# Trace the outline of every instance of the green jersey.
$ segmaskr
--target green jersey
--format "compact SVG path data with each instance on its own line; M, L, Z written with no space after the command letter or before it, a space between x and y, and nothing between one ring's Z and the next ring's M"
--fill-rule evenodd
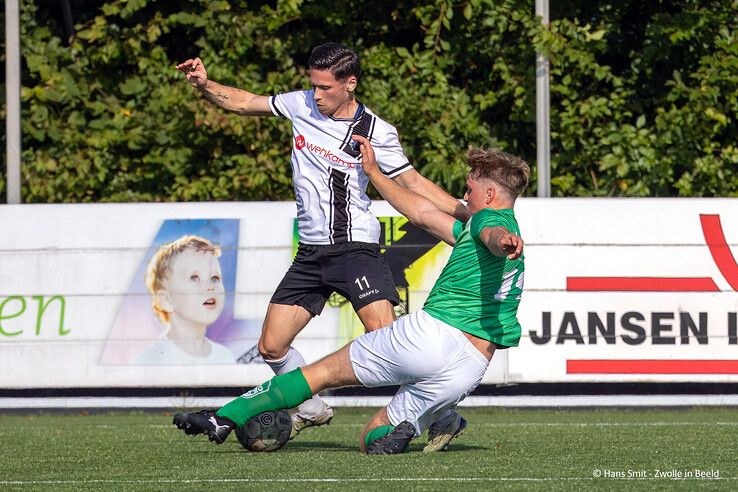
M523 256L515 260L493 255L480 239L480 232L487 227L503 226L516 235L521 235L512 209L495 210L484 209L474 214L466 224L459 221L455 222L453 231L456 242L448 262L432 289L423 308L430 315L460 330L504 347L517 346L521 335L521 328L516 316L523 288L524 268Z

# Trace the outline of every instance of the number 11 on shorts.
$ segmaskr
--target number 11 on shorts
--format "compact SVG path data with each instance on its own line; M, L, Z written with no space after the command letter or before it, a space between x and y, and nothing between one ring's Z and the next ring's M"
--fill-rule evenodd
M366 277L367 276L364 276L360 278L356 277L355 282L359 287L359 289L363 291L365 288L369 290L370 286ZM363 281L366 287L363 286L361 281Z

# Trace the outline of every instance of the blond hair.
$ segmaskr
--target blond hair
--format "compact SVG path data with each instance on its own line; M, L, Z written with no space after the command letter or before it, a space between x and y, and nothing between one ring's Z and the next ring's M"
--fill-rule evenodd
M504 187L510 194L513 199L520 195L527 185L530 177L530 169L528 165L523 159L497 149L473 148L467 151L466 157L471 170L469 174L473 179L489 179Z
M171 273L171 264L174 257L186 250L191 250L195 252L211 253L218 257L222 254L220 248L209 241L201 237L193 235L186 235L174 241L161 245L149 262L145 282L148 289L152 297L152 308L157 315L164 323L168 323L171 315L159 305L157 293L165 289L165 282Z

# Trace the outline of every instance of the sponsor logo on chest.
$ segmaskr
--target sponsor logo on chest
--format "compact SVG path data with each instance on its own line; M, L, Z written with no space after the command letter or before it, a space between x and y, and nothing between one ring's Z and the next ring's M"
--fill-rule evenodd
M295 149L303 152L307 151L328 161L334 164L342 166L349 169L353 169L357 167L357 162L348 161L333 153L333 151L327 148L316 145L307 141L303 135L299 135L295 137Z

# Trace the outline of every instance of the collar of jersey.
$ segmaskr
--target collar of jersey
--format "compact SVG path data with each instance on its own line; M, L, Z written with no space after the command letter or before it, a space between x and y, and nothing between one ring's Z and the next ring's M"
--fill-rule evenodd
M333 116L329 116L327 117L335 121L355 121L359 120L364 112L365 107L362 102L357 101L358 104L357 109L353 118L334 118Z

